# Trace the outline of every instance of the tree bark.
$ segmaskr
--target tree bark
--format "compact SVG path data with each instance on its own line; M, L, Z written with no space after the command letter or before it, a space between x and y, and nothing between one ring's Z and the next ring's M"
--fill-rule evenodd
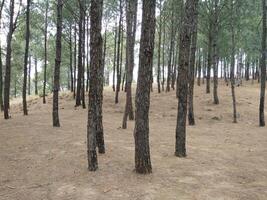
M147 0L143 2L142 26L141 31L140 49L139 58L139 66L135 105L136 103L136 117L134 133L135 145L135 169L137 173L143 174L152 173L152 168L150 156L149 139L149 117L150 95L150 87L152 68L154 46L155 28L155 14L156 0Z
M89 85L89 94L88 115L87 138L87 147L88 163L88 167L89 171L96 171L98 168L97 154L96 149L98 137L98 131L99 119L102 125L102 92L103 82L102 78L103 70L103 64L102 49L103 43L101 33L102 20L103 0L91 0L90 14L91 18L90 41L90 71L91 73Z
M177 77L178 83L178 112L177 116L176 135L175 155L179 157L186 157L186 119L187 115L188 93L188 82L189 60L190 54L191 32L191 27L192 27L195 15L194 14L198 4L198 0L187 0L185 4L185 13L183 17L183 20L180 35L179 58L178 79Z
M189 86L188 90L189 94L188 101L188 117L189 125L195 125L194 108L193 104L194 102L194 88L195 70L195 63L197 40L198 16L197 8L194 8L194 12L193 15L194 15L192 23L191 36L191 47L190 52L189 71Z
M137 11L137 6L138 2L137 0L133 0L131 1L127 1L126 7L127 11L126 15L127 25L127 30L126 51L126 64L127 68L126 81L126 101L125 108L122 125L122 128L125 129L127 128L127 121L128 115L130 120L134 119L133 107L132 102L132 82L133 78L134 60L134 53L135 41L136 31Z
M9 119L10 118L9 113L9 107L10 93L10 89L11 71L11 59L12 49L11 47L12 39L14 24L13 20L14 16L14 0L10 0L10 7L9 11L10 11L9 25L9 29L7 37L6 57L6 67L5 74L4 93L4 117L5 119Z
M38 77L37 64L37 58L34 59L35 63L35 95L38 95Z
M262 127L266 126L265 125L264 106L265 102L265 98L266 80L266 35L266 13L266 0L262 0L263 18L262 23L262 46L261 65L261 84L260 97L259 116L259 125Z
M63 0L57 0L57 24L56 43L56 56L55 60L54 77L53 96L53 110L52 114L53 120L53 126L56 127L60 127L59 117L58 110L58 95L60 87L60 74L61 54L61 48L62 28L62 14Z
M44 55L45 53L44 58L45 58L44 63L44 74L43 91L43 104L46 104L46 91L47 75L47 36L48 20L48 11L49 5L48 0L46 0L45 18L45 30L44 37L45 35L44 48L44 52L45 50Z

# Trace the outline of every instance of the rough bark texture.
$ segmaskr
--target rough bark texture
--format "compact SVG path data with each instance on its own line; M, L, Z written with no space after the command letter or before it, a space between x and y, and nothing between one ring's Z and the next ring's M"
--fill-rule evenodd
M14 25L13 21L14 15L14 0L10 0L10 7L9 11L10 11L9 25L9 29L7 37L6 57L6 69L5 73L4 92L4 117L5 119L9 119L9 108L10 90L11 71L11 58L12 50L11 45Z
M44 58L45 58L44 63L44 74L43 91L43 104L46 104L46 88L47 76L46 72L47 74L47 36L48 20L48 9L49 7L48 0L46 2L45 19L45 30L44 37L45 35L44 48L44 52L45 50L44 55L45 53Z
M27 0L26 18L26 26L25 41L25 45L24 62L24 70L23 87L22 95L23 103L23 111L24 115L28 115L27 104L26 96L27 84L27 72L28 59L29 47L30 29L30 8L31 0Z
M73 58L72 43L72 24L71 22L70 26L69 45L70 59L69 57L70 61L69 59L70 64L69 62L70 68L70 83L71 81L70 85L70 89L72 93L73 91L74 86L73 79Z
M196 8L194 8L194 12L193 15L194 15L192 23L191 36L191 44L189 70L189 86L188 93L189 91L188 110L188 117L189 125L195 125L194 108L193 101L194 103L194 92L195 66L196 55L197 37L197 33L198 17L198 13Z
M2 55L1 40L0 42L0 111L3 111L4 107L3 109L3 70ZM2 11L4 6L5 0L4 0L1 2L0 13L0 29L3 27L1 27Z
M88 167L89 171L96 171L98 167L97 155L96 148L97 144L99 141L99 123L100 125L99 119L102 125L102 98L103 82L102 78L103 74L103 64L102 49L103 43L101 33L103 2L103 0L91 0L90 14L91 18L90 41L90 67L91 79L89 85L89 96L88 115L87 138L87 147L88 163ZM103 139L103 146L104 148L104 137Z
M76 24L74 24L74 59L73 57L74 61L74 71L73 69L74 73L74 77L72 78L74 78L73 82L74 80L74 86L73 97L75 100L76 96L76 90L77 92L76 87L77 84L76 83L76 79L77 63L77 31Z
M262 0L263 17L262 24L262 31L263 29L262 36L262 47L261 66L261 86L260 97L259 116L259 124L261 127L265 126L264 107L265 101L265 97L266 79L266 35L266 13L266 0Z
M209 27L208 42L208 61L206 75L206 93L210 93L210 76L211 72L212 58L212 23L211 21Z
M60 127L59 117L58 110L58 95L60 87L60 74L61 54L61 48L62 28L62 14L63 0L57 0L57 24L56 43L56 56L55 61L54 76L53 95L53 126L56 127Z
M137 5L138 1L137 0L133 0L131 1L127 1L126 7L127 11L126 15L127 25L127 31L126 52L126 64L127 68L126 81L126 101L125 108L122 125L122 128L125 129L127 128L127 121L128 115L130 120L133 120L134 118L132 100L132 82L133 78L134 60L134 49L135 43L136 27L137 9Z
M179 58L178 79L177 77L178 83L178 112L177 117L176 134L176 138L175 155L179 157L186 157L186 119L187 115L188 85L189 58L190 54L191 32L191 28L193 24L194 14L199 0L187 0L185 4L185 13L183 17L183 20L180 35Z
M116 22L114 34L115 35L114 40L114 52L113 67L113 82L112 86L114 93L115 91L115 76L116 66L117 52L116 54L117 50L117 22Z
M136 104L136 117L134 133L135 145L135 169L137 173L146 174L152 172L152 167L150 158L149 137L149 117L150 95L150 86L152 69L153 55L154 46L155 28L155 14L156 0L147 0L143 2L143 7L142 22L141 35L140 46L139 61L138 80L137 84L135 106Z

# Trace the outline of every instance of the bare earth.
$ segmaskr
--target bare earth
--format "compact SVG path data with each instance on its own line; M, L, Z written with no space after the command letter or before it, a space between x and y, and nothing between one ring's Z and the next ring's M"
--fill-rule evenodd
M29 117L22 116L21 105L16 104L12 105L12 119L5 121L0 118L0 200L101 200L105 199L166 200L267 200L267 128L258 128L258 106L259 86L248 84L237 89L238 124L232 124L232 108L230 88L223 85L219 87L220 105L212 105L212 94L205 94L205 88L196 86L195 103L196 126L187 128L187 143L188 157L184 159L174 157L175 131L177 108L177 101L175 97L175 92L158 94L153 92L151 98L150 127L150 141L153 170L153 174L144 176L135 174L134 170L134 149L133 132L134 122L130 122L127 130L120 129L125 100L125 94L121 91L120 104L114 105L114 94L110 88L105 88L104 101L104 128L107 153L99 156L99 170L95 172L87 172L86 141L87 110L81 108L75 109L71 94L62 94L60 100L60 112L61 128L52 128L51 115L51 96L47 105L43 105L41 99L30 99Z

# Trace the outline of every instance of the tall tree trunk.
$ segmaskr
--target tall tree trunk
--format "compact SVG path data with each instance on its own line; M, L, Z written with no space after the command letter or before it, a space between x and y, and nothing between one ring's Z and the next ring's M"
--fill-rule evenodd
M260 97L259 116L259 124L261 127L265 126L264 108L265 100L266 79L266 36L267 38L266 31L266 9L266 0L262 0L263 18L262 25L262 46L261 65L261 84Z
M166 24L164 21L163 26L163 40L162 55L162 91L166 90L165 89L165 53L166 37Z
M121 45L121 41L123 40L122 33L122 25L123 9L122 0L120 0L119 7L120 11L119 24L118 39L117 44L117 82L116 86L115 101L116 105L118 102L120 87L121 78L120 65L121 64L120 59L121 55L120 57L121 50L122 52Z
M53 110L52 114L53 120L53 126L56 127L60 127L59 117L58 110L58 95L60 87L60 74L61 54L61 48L62 28L62 14L63 0L57 0L57 24L56 43L56 56L55 61L54 76L53 95Z
M44 55L45 53L44 58L45 58L44 63L44 74L43 91L43 104L46 104L46 91L47 75L47 37L48 21L48 13L49 5L48 0L46 0L45 18L45 30L44 37L45 35L44 48L44 52L45 50Z
M71 78L70 82L71 80L70 89L72 93L73 91L74 86L73 81L73 58L72 60L73 56L72 41L72 24L71 22L70 27L69 46L70 56L69 60L70 64L70 80Z
M26 24L25 41L25 45L24 62L24 70L23 87L22 97L23 99L23 111L24 115L28 115L27 104L26 96L27 84L27 76L28 68L27 68L29 56L28 57L29 52L29 48L30 30L30 8L31 0L27 0L26 18Z
M76 86L77 86L76 82L76 78L77 64L77 31L76 22L74 25L74 71L73 69L74 73L74 77L72 78L74 78L73 82L74 82L73 86L74 85L73 97L75 100L76 96L76 90L77 92Z
M38 77L37 64L37 58L34 59L35 63L35 95L38 95Z
M174 51L174 40L175 34L174 27L174 23L171 23L171 27L170 40L169 57L168 64L167 81L166 92L169 92L170 91L171 83L171 79L172 73L171 69L172 63L172 58ZM174 12L175 11L171 10L171 21L175 20L174 19ZM174 5L172 5L173 8ZM173 2L171 3L173 4Z
M6 57L6 67L5 74L4 93L4 117L5 119L9 119L9 111L10 89L11 71L11 59L12 49L11 47L12 39L14 24L13 20L14 16L14 0L10 0L10 7L9 12L10 10L9 27L9 31L7 37Z
M218 12L218 6L219 0L215 0L214 2L214 6L213 29L212 34L213 34L212 38L213 46L212 44L213 50L213 58L212 56L213 61L214 77L214 81L213 98L213 103L215 104L219 104L218 91L217 93L218 87L218 61L217 48L218 50L217 43L218 31L219 26L218 17L219 13Z
M81 104L82 86L82 79L83 73L82 75L83 69L83 34L84 28L83 30L84 12L84 0L79 0L79 32L78 49L78 71L77 84L76 101L76 105L74 106L80 106Z
M114 44L114 51L113 66L113 82L112 86L114 93L115 91L115 79L116 67L117 51L117 29L118 31L117 25L117 21L115 25L115 29L114 33L115 31Z
M190 54L191 32L191 28L193 24L195 15L194 14L198 4L198 0L187 0L185 4L185 12L180 33L179 59L178 78L178 112L177 116L176 135L175 155L179 157L186 157L186 120L187 114L188 92L188 82L189 60Z
M209 26L208 41L208 63L207 68L206 83L206 93L210 93L210 76L211 72L212 58L212 28L213 30L212 26L212 22L211 21Z
M96 148L98 142L99 128L99 124L102 124L102 98L103 82L102 78L103 70L103 60L102 53L103 53L102 49L103 43L101 33L103 4L103 0L91 0L90 14L91 18L90 41L90 73L91 73L89 85L90 85L89 90L88 120L87 137L87 147L88 163L88 167L89 171L96 171L98 167ZM104 137L102 142L103 142L102 147L104 147ZM99 148L99 150L105 150L104 148L102 149ZM103 128L102 133L103 135Z
M82 68L81 73L82 75L81 79L82 77L81 90L81 94L82 108L84 109L86 108L85 97L85 30L86 32L85 26L86 22L85 11L85 2L83 2L83 13L84 11L83 20L83 27L82 44Z
M125 108L122 125L122 128L125 129L127 128L127 121L128 115L130 120L134 119L133 107L132 102L132 81L133 77L134 61L134 53L135 41L136 31L137 11L137 6L138 2L137 0L133 0L131 1L127 1L126 8L127 31L126 50L126 64L127 68L126 83L126 101Z
M188 117L189 125L195 125L194 108L193 104L194 102L194 90L195 66L195 62L197 41L197 37L198 31L197 32L198 21L198 17L197 8L194 8L194 11L193 15L194 15L192 23L191 35L191 47L190 52L189 71L189 78L188 99Z
M86 67L87 71L86 69L87 76L86 87L86 92L90 91L89 90L89 83L90 77L89 62L89 33L90 35L89 28L89 14L87 17L86 29L87 29L86 31L87 35L86 39L87 49L86 64L87 63Z
M237 123L237 117L236 104L235 87L235 79L234 75L235 69L235 50L236 46L235 41L234 18L234 2L235 1L231 0L231 41L232 45L231 50L232 48L231 57L231 70L230 74L231 86L232 97L233 105L233 122L236 123Z
M31 95L31 65L32 57L30 54L28 58L29 59L28 72L28 95Z
M150 96L150 87L152 68L154 46L155 28L155 14L156 0L147 0L143 1L142 24L140 45L139 62L138 77L136 93L136 98L135 102L136 106L136 116L134 133L135 145L135 169L137 173L146 174L152 172L152 168L150 156L149 139L149 118Z
M199 48L198 55L198 69L197 67L198 71L198 75L197 84L199 87L201 84L201 51Z
M158 64L157 77L158 93L161 93L161 85L160 81L161 77L161 49L162 27L162 0L160 0L159 7L160 5L159 10L159 23L158 40Z
M3 70L2 55L1 40L0 42L0 111L3 111L4 107L3 106ZM2 27L1 28L2 15L2 11L4 6L5 0L3 0L1 1L0 14L0 30Z

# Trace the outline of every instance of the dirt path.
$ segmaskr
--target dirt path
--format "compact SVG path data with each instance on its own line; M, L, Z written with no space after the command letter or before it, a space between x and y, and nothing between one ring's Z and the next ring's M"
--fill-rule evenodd
M0 200L101 200L106 199L165 200L267 200L267 128L258 128L258 100L259 92L256 85L252 87L249 83L247 87L241 87L237 89L238 111L238 124L232 124L232 113L230 88L223 86L219 87L220 105L216 106L212 104L212 95L204 94L204 87L196 87L195 101L196 127L188 127L187 138L188 158L181 159L174 156L175 131L177 108L177 103L174 92L167 94L152 93L150 121L150 137L153 174L147 176L137 175L133 172L134 166L133 122L129 122L129 128L125 130L120 129L124 104L124 93L120 93L121 99L119 106L114 104L114 93L109 89L105 89L104 102L104 128L107 154L99 156L99 171L93 173L87 172L86 147L86 133L87 111L79 108L75 110L70 95L61 95L60 112L61 128L52 128L50 98L49 105L42 105L40 100L32 100L28 117L23 117L20 106L14 105L12 109L12 119L7 121L0 119Z

